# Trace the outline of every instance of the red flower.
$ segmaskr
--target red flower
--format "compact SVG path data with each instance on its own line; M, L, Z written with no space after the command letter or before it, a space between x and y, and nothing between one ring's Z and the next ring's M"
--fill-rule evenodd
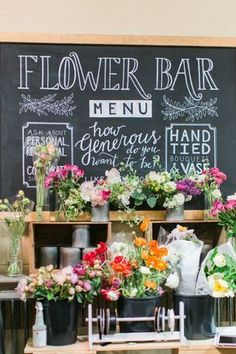
M83 260L86 262L91 266L95 265L94 264L94 262L97 257L97 255L95 251L92 251L88 253L83 256Z
M107 250L107 246L105 242L100 242L95 250L95 253L98 255L104 254Z
M111 193L111 191L109 190L102 190L102 197L105 201L109 200Z

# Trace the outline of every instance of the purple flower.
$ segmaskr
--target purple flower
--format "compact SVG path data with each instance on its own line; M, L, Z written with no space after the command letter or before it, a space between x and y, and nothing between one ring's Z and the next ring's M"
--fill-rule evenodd
M73 272L77 274L79 276L84 276L86 274L86 270L83 264L79 263L73 268Z
M195 181L188 178L182 180L178 182L177 181L177 186L176 186L178 191L182 192L188 195L197 196L201 194L201 191L197 188L196 183Z

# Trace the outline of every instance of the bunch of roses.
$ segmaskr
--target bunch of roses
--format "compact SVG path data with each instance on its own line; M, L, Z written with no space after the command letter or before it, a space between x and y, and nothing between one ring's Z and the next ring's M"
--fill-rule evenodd
M204 192L209 193L215 198L213 199L217 199L221 198L221 194L220 187L222 184L227 178L227 176L221 171L216 167L211 167L213 168L208 168L203 171L201 175L197 175L196 180L198 186L200 190Z
M92 207L101 206L102 206L109 202L110 197L111 195L111 191L109 186L105 180L104 179L100 179L94 182L92 181L87 181L82 183L80 187L80 193L81 197L85 202L90 203Z
M38 274L31 274L29 277L21 279L18 284L17 289L20 299L24 301L28 298L34 298L39 301L47 300L48 301L54 301L65 300L72 301L75 297L80 303L86 301L90 302L96 294L100 286L101 276L101 272L97 273L98 269L94 269L82 265L74 268L70 266L60 269L56 269L51 265L39 268Z
M103 280L101 293L106 300L115 301L118 299L121 294L127 297L145 297L157 295L162 293L164 285L174 268L174 266L168 258L168 249L165 247L159 247L158 242L155 240L148 242L143 238L137 237L132 244L116 243L109 248L107 252L107 259L103 267Z

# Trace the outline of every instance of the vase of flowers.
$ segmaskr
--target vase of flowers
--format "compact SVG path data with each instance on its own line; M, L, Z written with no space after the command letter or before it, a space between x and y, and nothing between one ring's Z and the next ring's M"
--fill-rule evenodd
M79 216L83 216L87 212L89 211L89 205L81 196L81 192L80 187L82 179L84 175L84 170L75 165L68 164L63 166L59 166L48 174L45 181L45 187L56 193L57 202L56 219L60 219L60 215L62 212L64 219L71 221L76 220Z
M50 170L50 169L55 167L58 162L59 158L59 150L54 144L49 142L49 143L42 145L36 145L34 148L33 159L33 163L35 170L36 192L36 212L37 220L42 222L43 216L43 210L50 210L50 204L47 199L48 195L47 190L45 187L45 183L46 175Z
M24 193L21 189L14 198L5 199L0 201L0 211L9 212L9 215L4 218L5 224L7 227L10 237L9 253L8 258L8 262L7 275L12 277L22 275L22 265L23 265L21 256L22 242L22 237L24 233L26 227L26 223L25 216L32 210L33 204L28 198L26 198Z
M85 202L90 204L91 208L91 221L108 221L109 219L109 201L111 193L109 186L104 179L100 179L95 182L91 181L87 181L82 183L80 187L81 197Z
M114 242L108 249L106 253L106 260L103 266L103 280L101 292L106 301L117 301L119 316L125 316L127 315L131 317L138 316L140 311L140 315L144 315L144 311L147 315L154 315L154 310L157 304L161 304L163 300L161 296L164 294L164 288L167 283L169 287L175 287L178 283L178 278L175 282L169 280L177 275L172 274L176 265L170 256L166 247L159 247L158 242L154 240L147 242L143 237L137 237L132 243ZM142 323L132 323L120 325L122 331L151 331L150 323ZM145 312L144 304L148 312Z
M207 219L211 219L215 217L211 212L212 210L213 205L216 200L221 200L222 195L221 194L220 187L222 183L226 180L227 176L221 171L218 168L214 167L212 168L208 168L203 171L202 174L198 175L196 179L197 184L199 188L204 194L204 218Z
M39 268L38 274L32 274L27 278L21 279L18 284L17 289L20 299L24 301L28 298L34 298L38 301L42 302L44 310L44 318L47 329L47 344L56 346L67 345L75 343L77 338L77 323L78 309L77 302L81 303L86 301L91 302L97 294L97 290L100 284L101 276L99 269L94 266L88 267L82 264L79 264L74 267L69 266L59 270L50 265Z

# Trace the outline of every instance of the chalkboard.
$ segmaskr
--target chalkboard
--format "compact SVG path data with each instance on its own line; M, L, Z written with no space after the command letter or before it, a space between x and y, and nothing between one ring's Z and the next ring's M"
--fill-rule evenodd
M122 161L133 166L141 176L153 169L153 156L159 156L162 166L168 170L175 166L182 173L187 173L191 168L195 168L197 172L201 172L207 161L213 166L217 166L229 176L223 188L225 195L236 191L236 166L235 162L236 142L236 48L144 45L56 44L1 43L0 48L0 62L1 132L0 136L1 152L1 196L14 194L17 189L24 188L31 197L35 198L35 187L34 170L32 166L32 149L35 144L42 143L47 136L52 136L62 152L60 164L75 163L85 170L87 179L104 176L104 172Z

